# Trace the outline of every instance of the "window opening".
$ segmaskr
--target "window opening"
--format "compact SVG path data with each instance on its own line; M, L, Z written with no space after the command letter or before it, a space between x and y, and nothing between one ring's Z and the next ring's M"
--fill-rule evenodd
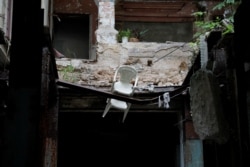
M53 43L54 47L60 56L60 57L73 58L85 59L89 59L89 28L90 27L89 22L89 15L70 15L66 14L68 15L57 15L54 19L54 34Z
M105 119L101 118L99 112L59 112L59 124L58 163L58 167L79 166L84 166L86 164L91 164L91 166L98 166L101 161L103 166L115 167L120 166L146 166L146 165L159 167L162 166L178 167L179 143L179 128L175 125L178 120L178 115L173 113L144 112L146 113L136 112L131 112L125 123L117 120L122 117L123 113L121 112L111 112Z

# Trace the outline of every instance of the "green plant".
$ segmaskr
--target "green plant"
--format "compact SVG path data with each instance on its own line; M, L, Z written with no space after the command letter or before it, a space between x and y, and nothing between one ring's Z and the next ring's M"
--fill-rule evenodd
M122 30L124 29L120 30L119 31L117 37L118 41L121 42L122 41L122 37L126 37L130 38L131 36L131 30L127 28L127 29Z
M73 82L75 79L74 75L73 77L74 67L71 65L66 65L68 66L64 68L63 71L63 79L67 81Z
M200 18L203 18L205 14L204 12L196 12L191 15L193 15L197 18L195 22L194 23L194 24L196 28L196 33L194 34L194 38L196 38L203 34L205 34L206 32L215 31L213 30L218 30L218 31L222 30L221 20L218 16L215 20L203 21L205 20L200 20Z
M132 37L136 38L141 41L143 40L149 30L147 29L134 28L130 31L132 31L131 36Z
M196 38L203 34L216 30L222 32L222 35L224 35L228 33L232 33L234 32L234 28L233 23L234 22L233 17L238 5L240 4L240 1L234 0L224 0L213 7L212 10L224 10L224 13L223 18L219 17L217 17L213 20L206 20L204 19L208 13L200 11L196 12L195 11L192 15L196 18L196 22L195 20L194 24L196 28L197 29L195 35L194 33L194 38Z

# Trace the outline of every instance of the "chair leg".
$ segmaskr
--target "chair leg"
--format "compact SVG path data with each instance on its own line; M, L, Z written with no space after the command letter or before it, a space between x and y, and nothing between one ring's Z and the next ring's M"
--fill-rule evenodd
M104 118L107 113L109 110L111 106L110 102L108 102L105 108L104 112L102 116Z
M131 105L131 103L127 103L127 108L124 112L123 118L122 122L124 123L125 120Z

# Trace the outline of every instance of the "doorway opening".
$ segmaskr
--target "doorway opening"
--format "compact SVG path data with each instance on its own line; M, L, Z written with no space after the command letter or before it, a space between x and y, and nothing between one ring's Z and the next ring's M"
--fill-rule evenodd
M176 123L178 122L178 117L176 113L154 113L130 112L124 123L122 123L122 112L111 112L104 118L101 117L102 113L98 112L91 112L93 113L84 112L72 113L62 112L59 114L58 157L58 167L81 166L96 166L100 164L113 167L114 166L153 166L162 167L164 166L179 167L179 135L180 133Z

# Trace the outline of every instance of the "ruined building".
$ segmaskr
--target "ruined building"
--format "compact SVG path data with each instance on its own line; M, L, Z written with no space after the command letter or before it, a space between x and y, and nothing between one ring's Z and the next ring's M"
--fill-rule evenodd
M247 50L249 43L245 42L249 37L249 28L244 19L249 10L249 1L243 0L235 15L235 32L225 36L216 31L204 37L201 45L196 45L194 35L197 30L194 26L195 18L192 14L197 11L209 11L209 19L222 17L224 11L212 11L213 6L222 1L166 0L147 1L139 0L44 0L38 1L0 0L0 26L1 30L0 45L0 164L4 167L48 167L95 166L99 165L116 166L143 165L181 167L204 167L217 166L242 167L249 166L249 90L249 54ZM116 94L111 91L116 70L123 65L130 66L137 70L138 80L132 97ZM111 109L104 118L103 114L109 98L131 103L126 119L122 121L123 111ZM123 43L117 38L120 32L128 29L139 38Z

